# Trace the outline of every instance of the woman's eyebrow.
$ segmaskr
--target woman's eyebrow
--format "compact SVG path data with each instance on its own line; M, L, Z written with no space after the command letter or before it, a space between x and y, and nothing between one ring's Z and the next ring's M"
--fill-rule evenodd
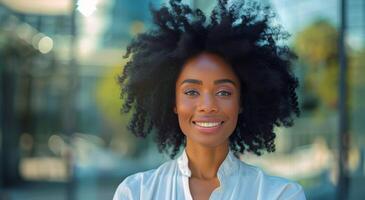
M238 86L237 85L233 80L229 79L218 79L220 80L216 80L215 79L214 84L217 84L230 83L233 84L234 86ZM193 79L185 79L180 85L184 84L185 83L189 83L202 85L203 84L201 80Z
M186 79L183 81L182 82L180 85L184 84L185 83L190 83L202 85L202 81L201 80L193 79Z
M220 80L215 80L214 83L215 84L230 83L234 85L234 86L238 86L237 85L233 80L229 79L218 79Z

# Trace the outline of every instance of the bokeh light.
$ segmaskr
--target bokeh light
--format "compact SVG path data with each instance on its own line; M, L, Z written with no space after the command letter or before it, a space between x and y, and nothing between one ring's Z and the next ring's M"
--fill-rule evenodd
M50 37L46 36L45 36L40 39L38 44L38 48L41 53L45 54L51 51L53 47L53 41Z
M96 9L96 0L78 0L77 4L77 8L80 12L81 13L85 16L87 17L91 15Z

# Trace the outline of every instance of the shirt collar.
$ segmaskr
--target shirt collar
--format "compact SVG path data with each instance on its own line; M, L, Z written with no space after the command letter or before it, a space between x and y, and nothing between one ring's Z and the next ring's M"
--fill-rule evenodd
M233 172L237 171L239 164L239 159L235 157L232 151L230 149L225 159L219 168L217 174L218 177L224 177L229 176L234 173ZM188 177L191 177L191 171L189 168L188 163L188 159L185 148L184 150L180 156L178 157L177 161L180 172L184 175Z

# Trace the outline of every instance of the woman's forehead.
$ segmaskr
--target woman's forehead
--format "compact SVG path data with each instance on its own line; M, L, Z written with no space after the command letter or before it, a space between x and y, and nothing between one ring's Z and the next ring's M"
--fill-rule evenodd
M217 66L221 66L230 65L226 62L225 62L223 58L218 55L211 53L204 52L200 54L198 54L198 55L188 59L186 63L185 62L184 67L187 66L195 66L206 67Z
M208 80L213 79L212 82L216 80L223 79L231 79L239 85L239 82L237 76L234 72L231 67L228 63L224 61L224 59L217 55L209 53L202 53L197 56L190 59L185 63L181 72L178 79L178 82L184 81L184 79L189 79Z

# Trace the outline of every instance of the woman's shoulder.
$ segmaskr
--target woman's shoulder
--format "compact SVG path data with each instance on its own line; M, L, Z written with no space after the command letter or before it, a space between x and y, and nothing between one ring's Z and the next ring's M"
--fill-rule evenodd
M270 175L268 174L260 168L256 166L251 165L241 161L240 164L240 171L243 176L242 179L253 181L250 183L256 183L258 187L257 190L258 193L263 193L270 194L274 196L278 197L278 199L296 199L300 200L305 199L304 191L301 185L294 181L289 179L277 176Z
M113 200L126 199L134 199L131 197L137 197L141 193L141 189L144 188L149 188L154 185L160 185L156 183L159 182L163 176L167 175L170 171L174 169L176 164L174 160L172 160L164 163L157 168L148 170L146 171L136 173L128 176L121 182L117 188L116 192L115 192Z

